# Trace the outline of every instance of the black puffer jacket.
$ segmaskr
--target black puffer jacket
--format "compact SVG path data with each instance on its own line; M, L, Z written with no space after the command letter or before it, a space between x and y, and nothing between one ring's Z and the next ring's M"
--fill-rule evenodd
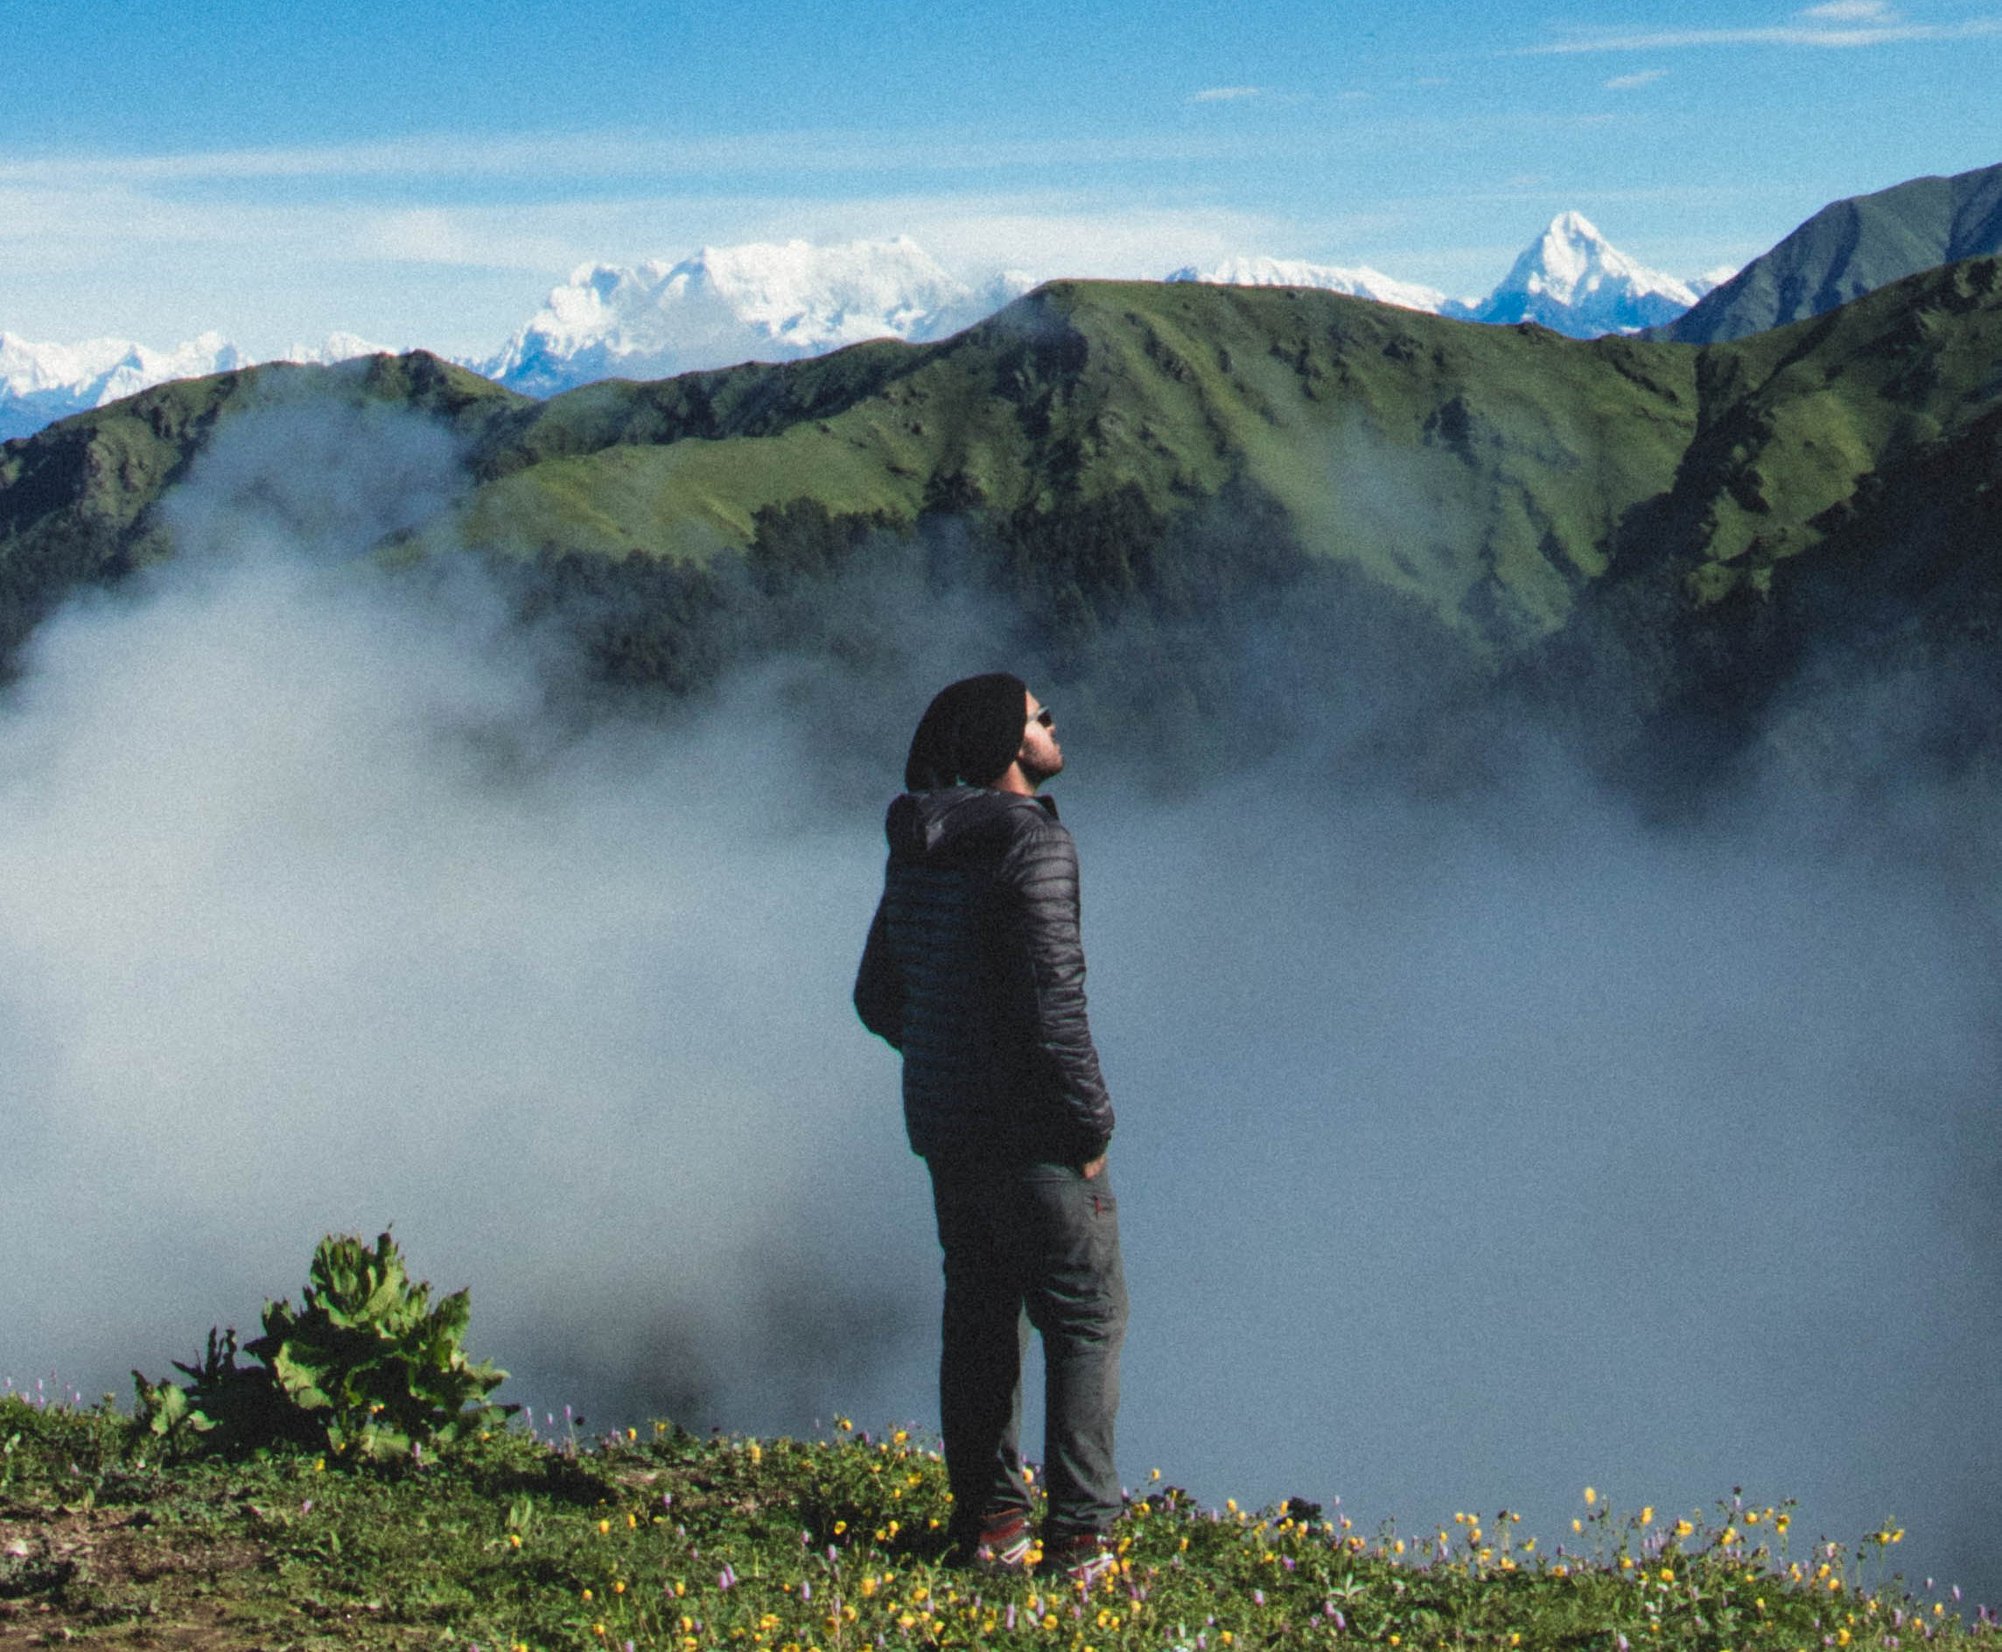
M1075 848L1049 800L972 787L900 795L885 820L889 854L885 883L855 984L855 1005L865 1025L902 1051L905 1118L912 1146L919 1155L1084 1163L1104 1150L1115 1122L1087 1022Z

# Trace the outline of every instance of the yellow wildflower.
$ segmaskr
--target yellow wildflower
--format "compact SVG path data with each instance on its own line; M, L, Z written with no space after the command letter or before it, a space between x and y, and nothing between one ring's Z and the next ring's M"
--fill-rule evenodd
M1593 1487L1589 1486L1584 1488L1583 1497L1585 1502L1588 1507L1596 1504L1597 1498L1597 1492Z

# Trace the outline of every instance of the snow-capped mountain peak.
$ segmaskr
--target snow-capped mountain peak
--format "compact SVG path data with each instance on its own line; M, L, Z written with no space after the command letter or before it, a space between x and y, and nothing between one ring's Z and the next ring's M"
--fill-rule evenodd
M705 248L675 263L655 259L634 267L609 264L581 265L495 357L469 365L517 389L541 395L612 375L647 379L750 360L792 359L875 338L936 339L974 323L1033 285L1027 274L1005 271L977 289L954 277L908 236L819 246L802 240Z
M1641 265L1615 248L1581 212L1560 212L1517 259L1509 274L1473 312L1474 319L1491 322L1533 321L1579 338L1633 331L1669 321L1696 303L1697 294L1683 281Z

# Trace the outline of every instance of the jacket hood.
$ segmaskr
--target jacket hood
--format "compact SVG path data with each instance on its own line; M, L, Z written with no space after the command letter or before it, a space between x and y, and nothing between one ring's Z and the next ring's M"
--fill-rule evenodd
M901 794L889 806L884 827L891 855L905 860L947 856L974 850L1010 836L1019 829L1025 813L1037 819L1056 819L1055 801L981 787L957 786L945 789Z

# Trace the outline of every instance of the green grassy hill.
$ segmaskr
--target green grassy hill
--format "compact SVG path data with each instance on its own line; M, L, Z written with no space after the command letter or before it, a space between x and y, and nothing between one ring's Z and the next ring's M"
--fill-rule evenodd
M1693 371L1687 353L1617 343L1579 347L1540 331L1484 330L1329 294L1173 284L1067 283L1043 289L978 328L936 347L870 346L802 366L696 375L661 386L596 386L557 398L481 445L481 483L458 521L439 525L439 538L523 552L560 549L702 558L751 543L755 511L806 496L834 513L912 522L928 510L1060 514L1130 490L1161 518L1186 512L1237 479L1276 503L1302 546L1413 596L1496 643L1543 632L1562 620L1579 585L1603 570L1603 546L1621 513L1667 486L1694 427Z

